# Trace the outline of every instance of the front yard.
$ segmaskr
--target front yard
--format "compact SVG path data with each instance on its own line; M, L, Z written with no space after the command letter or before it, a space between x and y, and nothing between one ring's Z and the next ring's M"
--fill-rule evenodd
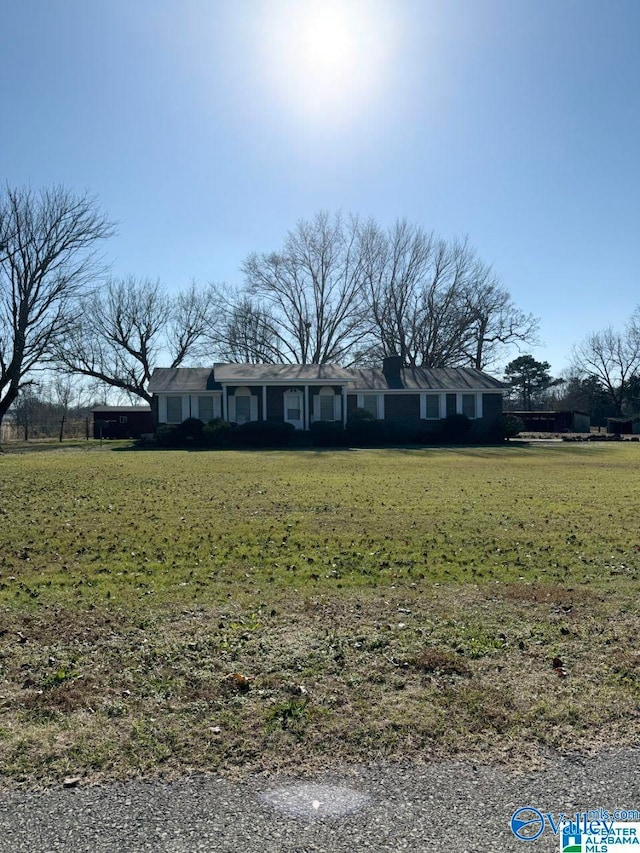
M407 757L416 761L452 756L537 766L555 751L637 743L640 730L640 623L637 594L640 571L640 445L606 445L409 450L237 452L130 451L108 447L6 455L0 459L0 778L5 786L55 784L72 775L87 781L198 769L232 773L286 767L308 772L333 762Z

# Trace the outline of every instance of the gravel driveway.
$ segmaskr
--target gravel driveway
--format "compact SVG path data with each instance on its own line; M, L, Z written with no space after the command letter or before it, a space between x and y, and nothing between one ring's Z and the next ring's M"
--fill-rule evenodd
M448 853L539 853L559 850L559 841L548 828L538 840L526 843L513 837L508 823L516 807L528 805L557 814L599 808L640 808L640 750L608 751L592 758L557 759L551 769L523 775L482 766L454 763L423 766L385 764L347 769L311 779L256 777L239 783L213 777L193 777L174 782L136 782L35 793L4 793L0 799L0 853L108 853L219 851L238 853L375 851L440 851Z

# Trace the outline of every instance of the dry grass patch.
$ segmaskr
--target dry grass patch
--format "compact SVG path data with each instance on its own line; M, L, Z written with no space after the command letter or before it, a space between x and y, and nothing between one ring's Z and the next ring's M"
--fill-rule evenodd
M0 515L0 778L5 786L55 784L69 774L89 781L200 770L230 773L279 769L314 771L335 762L409 758L419 761L458 756L532 767L557 750L636 744L640 733L637 641L640 625L636 594L640 565L635 509L640 501L639 447L627 447L332 453L83 453L14 455L0 460L3 494ZM603 509L620 500L615 516Z

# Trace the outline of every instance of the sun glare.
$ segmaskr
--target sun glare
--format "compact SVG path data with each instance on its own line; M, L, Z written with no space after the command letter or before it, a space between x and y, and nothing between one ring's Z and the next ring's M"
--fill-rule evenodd
M389 26L376 0L297 0L293 2L274 0L265 6L265 14L261 27L266 79L275 96L285 104L286 108L305 121L332 123L354 115L380 93L387 69L392 39Z

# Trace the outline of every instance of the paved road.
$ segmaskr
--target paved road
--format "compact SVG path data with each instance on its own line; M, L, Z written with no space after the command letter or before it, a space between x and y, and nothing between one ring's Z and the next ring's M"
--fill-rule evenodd
M640 809L640 749L604 753L595 758L559 759L552 769L520 776L491 768L452 763L427 766L385 765L346 770L302 782L289 778L262 777L236 783L214 777L187 778L178 782L140 782L26 794L5 794L0 797L0 853L116 853L218 851L226 853L334 853L368 851L434 851L450 853L544 853L559 850L559 842L548 828L536 842L517 841L509 829L509 818L518 806L533 805L544 811L569 813L599 807Z

